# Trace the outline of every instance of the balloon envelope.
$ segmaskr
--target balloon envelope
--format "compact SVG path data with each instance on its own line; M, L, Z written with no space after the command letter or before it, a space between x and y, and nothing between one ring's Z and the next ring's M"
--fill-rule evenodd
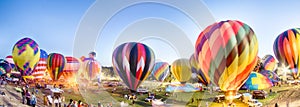
M47 69L49 74L53 81L55 81L59 79L62 74L62 70L63 71L65 67L66 61L65 57L61 54L57 53L52 53L48 55L47 62Z
M20 40L14 45L12 52L13 59L18 71L20 72L22 76L28 76L32 74L33 70L38 62L40 58L40 50L37 43L33 40L29 38L24 38Z
M32 76L36 79L41 79L45 76L47 67L47 59L48 55L47 52L41 49L40 50L40 59L38 63L37 64L37 65L34 70Z
M12 69L9 62L4 60L5 59L0 59L0 76L7 73L10 73Z
M171 71L173 75L179 82L184 83L188 81L189 80L190 80L192 74L191 69L191 67L188 59L178 59L174 61L171 66Z
M265 70L274 71L277 63L276 62L275 58L271 55L267 55L263 58L262 65L264 69Z
M279 62L280 63L287 67L294 70L292 72L294 78L298 78L299 74L300 64L299 65L300 60L299 58L300 42L299 37L300 39L300 28L293 28L295 29L290 29L282 33L278 36L274 42L273 49L275 55Z
M156 62L152 70L152 74L155 78L156 80L161 82L165 80L164 79L170 74L169 68L169 64L166 62Z
M223 21L215 23L209 26L202 31L198 37L195 46L195 55L197 59L202 71L207 75L209 75L209 78L212 84L220 87L221 90L225 92L225 97L227 101L232 102L236 92L243 84L257 63L258 44L257 39L255 35L253 30L246 24L239 21L231 20Z
M270 88L274 85L273 84L270 79L269 79L263 75L259 73L255 72L252 72L249 76L247 80L244 85L245 85L246 88L250 90L260 90Z
M5 60L10 63L12 69L16 68L15 67L15 64L13 60L13 58L10 54L8 57L7 55Z
M75 78L75 73L76 75L81 66L81 64L80 60L74 57L68 56L66 58L65 56L66 62L66 64L62 74L64 77L64 78L69 79Z
M129 89L134 90L136 90L141 83L142 82L147 78L151 72L154 65L154 59L155 59L153 51L147 46L141 43L133 42L129 42L120 45L114 50L112 58L113 66L115 70L120 77Z
M91 80L95 79L96 77L100 75L101 69L101 65L95 60L91 58L86 58L84 61L84 66L85 74L86 74L88 79Z
M204 73L202 71L199 66L198 60L196 60L194 54L190 57L189 61L191 66L191 70L193 74L194 72L197 76L197 77L201 83L207 86L209 85L207 84L210 84L209 78L208 75L207 75Z
M266 77L267 77L272 81L270 82L275 83L279 82L280 79L276 73L268 70L263 70L258 73L260 73Z

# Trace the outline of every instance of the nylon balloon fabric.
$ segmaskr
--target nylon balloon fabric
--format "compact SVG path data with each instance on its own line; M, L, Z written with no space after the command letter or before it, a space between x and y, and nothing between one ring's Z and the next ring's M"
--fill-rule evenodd
M220 87L222 91L238 90L245 81L255 66L257 61L258 45L257 39L255 35L253 30L246 24L239 21L233 20L229 20L227 21L222 21L211 25L207 27L204 31L200 33L196 42L195 49L195 53L202 71L209 76L212 83Z
M34 70L32 76L34 76L35 79L41 79L45 76L47 68L47 59L48 55L47 52L41 49L40 50L40 59L38 63L37 64L37 65Z
M48 55L47 62L47 69L49 74L53 81L56 81L60 78L65 67L66 61L65 57L61 54L57 53L52 53Z
M299 56L300 44L300 29L298 28L294 28L286 31L285 31L278 36L274 42L273 49L275 55L279 62L285 66L290 68L292 71L293 76L296 80L299 76L299 72L300 66L299 62L300 62Z
M177 80L183 84L184 83L185 83L189 80L190 80L192 74L191 69L190 62L189 64L189 59L185 59L183 57L182 59L178 59L173 62L171 66L171 71L173 75Z
M4 74L10 73L12 69L9 62L3 59L0 59L0 76Z
M80 60L74 57L68 56L64 58L66 59L66 64L62 74L63 75L65 79L69 80L70 79L75 78L75 73L76 75L81 66L81 64Z
M210 81L208 75L205 74L205 72L204 74L200 68L198 61L197 59L196 61L194 54L190 57L189 61L191 66L191 70L193 74L194 73L198 75L197 76L200 82L205 85L208 86L209 83L210 85Z
M20 72L22 76L28 76L32 74L33 70L38 62L40 58L40 50L37 43L33 40L29 38L24 38L20 40L13 46L12 55L13 59L18 71Z
M155 57L153 52L151 48L150 48L144 44L136 42L130 42L119 45L114 51L112 57L113 66L116 72L120 77L129 89L135 91L142 82L148 77L151 72L155 62Z
M277 63L276 62L275 58L271 55L266 55L263 59L262 63L264 70L274 71Z
M252 72L249 76L249 77L245 83L246 84L244 84L247 89L252 90L260 90L270 88L274 85L273 84L270 79L269 79L263 75L259 73L255 72Z
M170 74L169 65L167 62L156 62L154 66L152 71L152 75L154 76L157 81L163 82L166 77Z

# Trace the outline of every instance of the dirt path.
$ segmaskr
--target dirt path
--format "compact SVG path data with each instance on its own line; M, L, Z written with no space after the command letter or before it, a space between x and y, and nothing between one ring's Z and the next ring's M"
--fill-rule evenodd
M273 106L277 103L279 106L280 107L288 107L286 106L293 107L300 107L300 92L299 88L294 88L296 89L292 89L281 93L277 98L272 100L270 103L271 104L266 105L269 107L275 107Z

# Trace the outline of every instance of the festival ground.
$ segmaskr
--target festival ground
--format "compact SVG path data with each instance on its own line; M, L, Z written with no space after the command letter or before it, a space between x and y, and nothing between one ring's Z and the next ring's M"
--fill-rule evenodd
M124 102L129 104L129 106L140 107L151 106L151 103L143 101L149 95L145 94L138 94L137 99L133 105L130 100L126 100L123 96L125 94L129 94L129 91L124 91L123 86L116 87L116 91L112 93L113 87L108 87L103 85L99 88L97 85L91 86L79 85L78 87L68 88L63 88L64 92L63 95L66 99L64 103L68 104L69 98L77 101L80 100L84 102L84 103L96 105L99 101L105 106L111 103L115 107L120 106L120 102L124 101ZM156 94L156 99L161 99L166 102L169 106L176 107L188 106L189 107L199 107L197 106L205 107L207 101L210 106L214 107L219 106L217 107L223 106L223 102L219 103L212 102L215 96L224 93L215 92L211 93L208 91L197 92L191 93L171 93L170 96L165 96L165 91L158 92L154 90L159 88L156 82L144 81L146 82L142 84L152 92ZM291 86L287 85L280 86L272 87L273 93L269 93L268 98L259 101L265 106L273 107L277 102L281 106L287 106L287 99L289 99L289 106L294 107L300 104L300 101L297 100L297 96L300 96L300 90L298 90L300 87L299 85L295 85ZM4 87L1 87L1 91L5 92L6 96L1 96L0 105L13 106L13 107L20 106L26 106L21 103L21 94L15 90L15 84L11 84ZM43 99L43 95L44 89L39 89L39 94L37 95L38 99L38 106L44 106ZM247 107L247 104L243 103L238 99L233 100L237 107ZM238 91L242 93L246 91ZM194 100L192 103L192 99Z

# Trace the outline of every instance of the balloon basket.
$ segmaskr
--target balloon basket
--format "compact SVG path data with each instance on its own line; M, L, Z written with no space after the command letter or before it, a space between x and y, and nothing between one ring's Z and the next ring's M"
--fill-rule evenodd
M235 99L235 96L237 92L236 90L230 90L225 92L225 96L226 104L229 105L233 104L233 100Z

